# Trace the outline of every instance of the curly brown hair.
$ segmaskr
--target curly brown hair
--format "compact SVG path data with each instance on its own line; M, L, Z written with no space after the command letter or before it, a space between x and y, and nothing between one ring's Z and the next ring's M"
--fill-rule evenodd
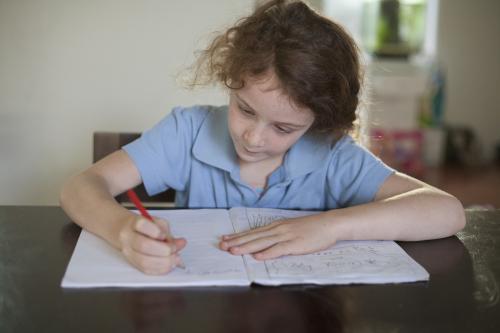
M247 76L257 77L273 71L279 80L281 89L297 104L308 108L315 114L315 121L310 130L317 132L324 132L341 135L352 129L355 119L362 78L357 45L345 30L339 25L315 12L301 1L273 0L260 5L252 15L241 19L224 33L216 37L206 50L202 50L196 66L194 85L205 79L204 83L219 82L231 89L239 89L243 87Z

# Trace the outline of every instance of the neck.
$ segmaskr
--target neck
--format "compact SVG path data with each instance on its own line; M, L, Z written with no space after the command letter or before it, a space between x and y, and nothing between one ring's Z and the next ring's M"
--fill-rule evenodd
M258 162L248 162L239 160L240 170L240 176L242 180L246 182L251 186L255 188L264 188L266 187L269 175L277 169L282 164L284 155L276 158L263 160Z

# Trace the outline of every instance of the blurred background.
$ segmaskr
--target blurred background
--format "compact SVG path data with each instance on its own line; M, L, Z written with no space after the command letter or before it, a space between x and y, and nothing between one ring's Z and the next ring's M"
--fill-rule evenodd
M215 31L223 31L239 17L251 13L257 0L141 0L0 0L0 205L57 205L60 187L66 178L88 167L92 162L93 133L99 131L122 132L141 132L153 125L176 105L226 104L226 95L222 90L212 87L188 91L178 82L195 58L195 51L204 47ZM344 26L354 37L362 49L367 79L359 112L362 122L362 138L365 144L391 166L444 189L457 196L467 207L500 208L500 19L500 0L315 0L308 2L316 9Z

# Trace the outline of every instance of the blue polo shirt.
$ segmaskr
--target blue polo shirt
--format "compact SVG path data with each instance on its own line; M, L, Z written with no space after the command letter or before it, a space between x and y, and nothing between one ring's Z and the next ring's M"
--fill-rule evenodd
M364 148L355 143L351 136L345 136L334 144L325 138L306 133L288 151L281 166L272 173L268 179L267 187L263 189L254 189L240 179L240 171L237 156L228 130L227 119L228 106L195 106L186 108L177 107L154 127L146 132L138 139L123 147L135 164L139 171L148 194L153 195L172 187L176 192L176 206L195 208L226 208L238 206L310 210L326 210L362 204L372 201L381 185L394 171Z

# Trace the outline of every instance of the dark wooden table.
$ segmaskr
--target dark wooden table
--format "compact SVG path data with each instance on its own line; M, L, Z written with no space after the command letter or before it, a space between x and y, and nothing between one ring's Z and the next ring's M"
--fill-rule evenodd
M475 332L500 332L499 284L500 280L500 211L467 211L468 226L458 236L439 240L401 244L406 251L430 272L430 282L393 285L315 286L179 289L104 289L66 290L59 286L80 231L58 207L0 207L0 332L239 332Z

